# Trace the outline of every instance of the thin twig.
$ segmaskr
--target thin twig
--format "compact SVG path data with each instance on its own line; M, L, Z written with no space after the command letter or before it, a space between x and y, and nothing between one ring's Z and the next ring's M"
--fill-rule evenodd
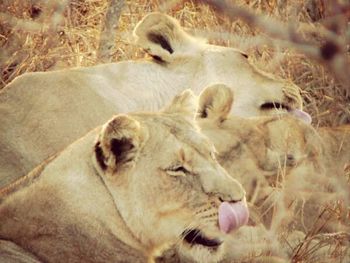
M112 61L112 54L114 49L115 43L115 38L116 38L119 19L122 10L125 4L125 0L110 0L108 5L106 14L105 19L103 23L101 32L100 37L99 47L97 53L97 58L98 62L106 63Z
M323 63L326 66L330 69L338 80L347 90L346 96L350 98L350 75L348 72L350 65L346 52L347 42L339 36L331 32L324 33L323 36L324 42L320 47L305 39L297 32L295 24L285 24L280 21L264 15L258 15L245 8L235 5L224 0L197 0L197 2L201 2L213 7L216 12L223 13L231 20L241 19L242 20L252 27L259 28L268 34L270 37L285 41L288 46L295 49L309 57Z

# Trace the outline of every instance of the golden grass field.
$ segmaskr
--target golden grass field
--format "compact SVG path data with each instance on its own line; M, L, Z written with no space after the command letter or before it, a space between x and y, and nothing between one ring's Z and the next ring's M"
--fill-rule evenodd
M239 48L249 55L249 60L261 69L285 79L289 79L299 86L304 100L304 109L313 117L313 126L334 126L350 123L350 83L340 81L324 62L310 58L294 49L280 46L279 42L258 28L253 28L240 20L233 21L209 7L196 1L127 0L119 21L117 36L110 61L114 62L118 61L143 58L145 53L133 45L132 30L140 19L151 11L165 12L179 20L182 26L195 35L206 38L212 43ZM2 0L0 4L0 89L16 77L27 72L54 70L73 67L84 67L99 64L97 53L101 28L108 4L108 0L70 0L61 10L55 1L33 0ZM257 15L265 14L269 17L279 20L281 24L293 25L302 38L306 39L316 46L324 44L323 31L330 30L347 44L342 56L350 63L350 33L349 29L350 11L350 2L341 0L315 0L316 6L310 7L308 0L231 0L236 5L246 7ZM300 246L292 262L314 262L311 255L319 247L313 248ZM339 17L336 29L332 23L332 17ZM331 238L324 243L335 241ZM341 12L334 7L342 7ZM334 15L335 9L341 13ZM338 263L340 257L335 256ZM58 25L53 27L54 22Z

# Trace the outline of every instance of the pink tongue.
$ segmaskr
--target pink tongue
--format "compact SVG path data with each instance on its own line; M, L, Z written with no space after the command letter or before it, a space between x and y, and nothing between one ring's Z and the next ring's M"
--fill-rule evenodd
M223 202L219 207L219 216L218 214L219 220L219 227L221 231L225 233L229 233L231 230L236 229L242 226L243 225L247 224L249 216L249 212L246 206L243 202L239 202L233 203Z
M312 120L311 116L307 113L303 111L298 109L293 109L295 110L291 110L290 112L293 116L297 117L297 118L302 120L308 124L311 124Z

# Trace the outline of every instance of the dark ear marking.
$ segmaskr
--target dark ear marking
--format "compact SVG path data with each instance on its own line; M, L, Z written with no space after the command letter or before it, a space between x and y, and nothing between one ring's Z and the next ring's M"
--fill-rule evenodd
M159 34L153 33L148 33L147 36L148 39L153 42L157 44L161 45L161 47L167 50L171 55L174 52L168 40L163 36Z
M125 159L127 156L129 152L134 148L134 146L131 141L125 138L120 138L122 139L112 139L111 142L111 150L112 152L115 156L117 161L129 161Z
M117 161L120 162L120 161L125 162L130 161L130 155L128 160L128 154L125 154L131 151L134 147L130 140L123 138L121 139L112 139L111 142L111 151L115 156ZM96 159L101 169L104 171L108 168L105 162L105 157L102 149L100 145L100 141L98 141L95 145L95 153Z
M107 168L106 164L105 163L105 157L103 153L102 149L100 145L100 144L99 140L95 145L95 153L96 159L98 163L102 170L106 170Z
M199 117L202 118L207 118L208 116L207 110L205 109L204 109L200 112L199 113Z
M208 109L212 107L213 103L213 97L207 97L206 102L206 103L202 105L204 107L201 107L199 114L200 118L207 118L208 116Z

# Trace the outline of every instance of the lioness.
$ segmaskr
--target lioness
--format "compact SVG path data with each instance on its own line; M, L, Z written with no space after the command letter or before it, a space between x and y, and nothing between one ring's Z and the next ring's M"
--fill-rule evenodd
M176 97L171 105L160 113L138 113L116 116L101 127L94 130L42 164L25 177L0 191L0 237L4 242L0 242L0 261L11 260L11 251L15 251L14 258L24 250L23 257L32 261L53 262L145 262L169 246L176 244L185 255L190 255L199 262L217 262L223 254L227 233L246 223L248 219L248 212L245 202L245 192L237 181L231 178L215 159L213 146L198 130L194 121L196 105L192 92L188 91ZM14 242L8 246L7 241ZM1 246L5 242L5 248Z
M350 162L350 125L333 128L320 128L316 130L311 126L298 118L286 114L271 116L247 118L243 118L236 116L228 116L233 100L232 90L224 85L214 85L204 91L200 97L198 115L198 122L202 132L213 142L218 153L217 158L222 165L243 184L247 192L247 199L252 202L260 203L272 191L282 187L288 199L299 198L304 194L306 199L308 191L320 200L327 199L325 192L337 193L349 202L350 193L343 168Z
M350 190L349 179L345 175L344 169L350 164L350 125L333 128L322 128L314 129L309 122L301 112L298 118L284 114L273 116L246 118L228 115L233 101L233 91L224 85L214 85L203 91L200 97L197 120L202 132L213 142L217 152L217 158L220 164L232 175L240 181L247 192L247 199L252 206L251 213L251 220L257 224L262 223L268 228L270 233L262 233L258 234L260 238L279 237L279 244L275 244L274 249L281 247L290 254L283 255L283 250L277 251L286 258L295 256L297 245L305 243L298 252L307 254L304 259L311 258L318 262L329 262L338 258L337 262L348 262L350 255L350 249L345 260L342 256L350 242ZM344 231L348 237L347 245L329 241L333 237L325 235L328 243L319 239L311 244L312 238L318 238L317 234L321 232L337 232ZM241 240L236 238L235 244L240 244ZM261 249L264 245L257 239ZM267 241L265 245L272 245Z
M26 174L45 159L59 151L90 130L108 120L113 114L141 110L158 110L174 96L186 88L190 88L197 93L210 84L223 83L233 87L236 95L236 102L231 111L237 115L247 116L271 114L276 111L286 111L301 107L301 100L298 87L288 81L278 80L256 69L249 62L246 55L235 49L207 44L191 36L184 31L176 20L164 14L152 13L145 17L136 27L134 31L137 44L152 56L153 60L137 61L127 61L84 68L69 69L58 71L29 73L18 77L0 92L0 186L10 182L16 177Z

